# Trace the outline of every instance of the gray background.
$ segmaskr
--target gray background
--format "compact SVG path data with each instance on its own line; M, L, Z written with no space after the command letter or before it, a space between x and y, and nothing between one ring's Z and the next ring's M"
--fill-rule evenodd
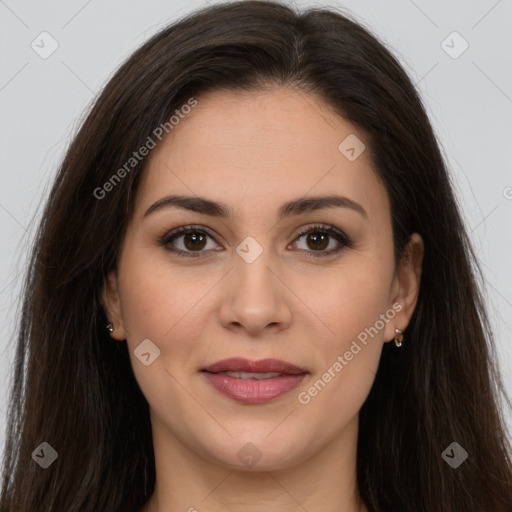
M4 442L6 399L15 345L13 337L17 312L20 278L25 269L27 250L43 198L85 109L121 62L144 41L166 24L206 2L157 0L142 1L56 0L43 2L14 0L0 0L0 142L0 234L0 451ZM512 129L512 70L510 54L512 47L512 0L453 1L371 0L323 3L295 2L297 6L328 5L345 8L383 40L397 56L420 90L453 176L453 182L484 272L487 302L497 341L497 350L508 393L512 395L512 301L510 257L512 252L512 178L510 153ZM49 36L39 36L45 30L58 44L58 49L44 60L31 46L32 41L40 53L52 48ZM462 37L450 35L455 31Z

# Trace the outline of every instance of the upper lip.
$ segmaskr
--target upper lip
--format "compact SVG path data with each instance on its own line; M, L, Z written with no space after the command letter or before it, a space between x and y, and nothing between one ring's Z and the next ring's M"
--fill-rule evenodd
M278 372L282 374L288 374L292 375L308 373L306 369L279 359L264 359L256 361L238 357L236 358L231 358L218 361L202 369L202 371L205 371L213 373L218 373L226 371L238 371L254 373Z

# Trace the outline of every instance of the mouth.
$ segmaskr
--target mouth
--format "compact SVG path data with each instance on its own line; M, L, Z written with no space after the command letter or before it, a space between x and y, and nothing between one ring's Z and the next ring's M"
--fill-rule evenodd
M278 359L266 359L258 361L253 361L242 358L232 358L217 362L201 370L212 387L225 396L241 403L248 404L262 404L287 393L299 385L309 371L306 369Z

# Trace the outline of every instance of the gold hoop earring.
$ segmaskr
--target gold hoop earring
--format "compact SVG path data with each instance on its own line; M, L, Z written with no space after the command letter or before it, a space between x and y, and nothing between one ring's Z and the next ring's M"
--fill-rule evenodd
M401 347L403 342L403 331L397 328L395 328L395 336L394 340L396 347Z

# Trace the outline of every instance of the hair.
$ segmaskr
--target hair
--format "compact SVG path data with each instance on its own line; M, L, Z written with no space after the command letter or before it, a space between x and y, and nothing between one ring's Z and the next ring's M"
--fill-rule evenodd
M482 274L466 232L443 158L424 107L415 87L390 50L351 16L329 9L312 8L302 11L271 1L244 1L214 5L188 15L161 30L132 54L111 78L93 104L66 153L49 194L34 241L23 287L13 378L10 392L0 507L0 512L55 512L139 511L153 493L156 474L148 404L133 375L126 343L113 343L105 328L107 321L100 299L105 277L115 267L145 161L129 170L103 201L94 192L109 180L182 104L209 91L265 91L282 85L315 96L362 131L373 164L389 195L396 262L402 256L412 232L420 233L426 246L417 306L404 335L406 341L399 351L386 342L373 386L360 411L357 453L357 480L360 495L370 511L510 512L512 505L512 479L510 443L499 401L506 395L497 366L493 337L480 289ZM45 471L31 459L34 450L45 441L59 453L55 462ZM442 459L441 453L456 440L470 456L455 470Z

